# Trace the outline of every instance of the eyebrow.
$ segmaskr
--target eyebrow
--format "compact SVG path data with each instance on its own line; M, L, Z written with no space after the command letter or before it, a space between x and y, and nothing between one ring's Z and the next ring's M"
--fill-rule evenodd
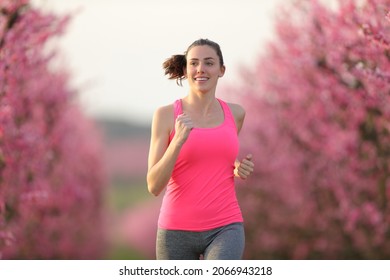
M208 57L204 58L204 60L213 60L216 58L211 57ZM200 60L197 58L192 58L189 60Z

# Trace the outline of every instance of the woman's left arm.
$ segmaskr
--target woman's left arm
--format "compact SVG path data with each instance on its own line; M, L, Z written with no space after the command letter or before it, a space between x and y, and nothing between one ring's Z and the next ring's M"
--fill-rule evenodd
M237 130L237 134L239 134L244 122L246 112L245 111L243 107L237 104L230 103L228 104L233 116L234 117Z
M248 154L245 158L240 161L238 160L235 161L235 165L234 174L235 176L245 180L249 175L253 173L254 168L254 164L252 160L252 155ZM237 135L240 132L244 122L245 117L245 113L246 113L243 107L237 104L234 104L230 103L229 106L234 117L237 129Z

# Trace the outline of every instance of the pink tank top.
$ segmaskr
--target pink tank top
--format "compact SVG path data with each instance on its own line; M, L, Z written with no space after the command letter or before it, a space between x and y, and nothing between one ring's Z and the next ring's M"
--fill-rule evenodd
M224 113L224 121L221 125L211 128L195 128L191 131L187 140L181 149L163 199L158 224L160 228L174 230L202 231L212 229L232 223L243 221L241 211L236 197L234 181L234 163L237 157L239 147L236 124L230 109L226 103L218 99ZM175 118L182 113L182 105L181 100L176 100L174 104ZM171 142L175 132L173 131L170 137Z

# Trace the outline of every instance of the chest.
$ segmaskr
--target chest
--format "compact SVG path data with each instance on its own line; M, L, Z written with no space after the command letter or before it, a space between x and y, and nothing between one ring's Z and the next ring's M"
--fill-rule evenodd
M194 125L194 127L199 128L214 128L219 126L223 124L224 120L224 113L221 109L221 111L213 112L205 115L201 115L192 113L188 113Z
M219 126L223 124L225 119L225 113L221 104L217 100L214 104L210 109L206 110L200 110L190 106L186 106L185 103L182 106L181 110L190 117L193 123L195 128L214 128Z
M236 159L238 152L238 138L235 129L222 124L215 128L194 128L191 132L186 142L183 146L179 156L179 161L181 160L195 164L204 162L206 160L209 162L224 162L228 163L232 162Z

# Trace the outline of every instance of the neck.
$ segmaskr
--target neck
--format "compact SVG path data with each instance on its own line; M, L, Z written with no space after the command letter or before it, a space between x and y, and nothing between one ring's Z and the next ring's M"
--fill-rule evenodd
M191 92L183 99L189 106L202 114L207 114L212 110L216 100L215 94L213 93L205 93L207 94L201 93L199 94Z

